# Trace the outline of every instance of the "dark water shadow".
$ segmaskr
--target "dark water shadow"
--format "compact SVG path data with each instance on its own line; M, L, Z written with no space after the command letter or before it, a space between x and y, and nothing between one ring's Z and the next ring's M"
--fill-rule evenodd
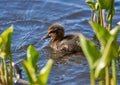
M54 60L54 63L48 80L48 85L79 85L81 83L85 83L83 84L88 85L90 84L89 75L89 67L86 59L84 55L82 54L84 53L79 53L67 55L65 55L61 53L57 52L56 53L48 46L46 46L42 49L44 49L44 53L46 51L45 55L49 55L47 56L48 60L50 58ZM69 83L74 83L72 84Z

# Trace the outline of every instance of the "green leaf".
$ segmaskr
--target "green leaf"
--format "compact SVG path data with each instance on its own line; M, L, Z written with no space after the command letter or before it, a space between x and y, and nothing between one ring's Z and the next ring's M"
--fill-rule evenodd
M30 45L27 50L27 60L30 65L32 65L35 70L36 73L38 69L37 65L39 53L38 52L32 45Z
M115 51L114 54L112 54L114 57L119 57L117 56L118 54L117 52L116 54L118 47L117 38L120 27L119 26L114 29L111 30L110 33L103 27L101 27L98 23L91 21L89 21L89 22L93 29L98 39L101 44L102 48L103 46L102 50L103 52L103 50L106 45L106 44L112 35L113 36L115 37L112 47L113 45L112 49L115 49L112 51Z
M1 36L0 37L0 46L2 44L3 40Z
M111 7L110 5L109 11L107 16L107 20L110 21L114 15L115 13L114 4L114 0L111 1Z
M100 8L105 9L109 9L111 7L112 3L114 0L98 0L98 2L100 6Z
M95 4L94 0L88 0L84 1L88 4L88 6L92 8L92 10L95 10Z
M93 29L99 41L103 47L105 46L110 37L110 33L106 30L107 29L101 26L97 23L93 21L89 21L89 22Z
M111 54L113 53L112 50L112 44L114 40L114 38L112 36L108 41L102 54L102 56L99 62L95 72L95 77L97 78L100 74L103 69L108 65L110 65L110 63L112 59L113 58Z
M114 0L98 0L99 5L101 9L105 9L109 10L107 17L107 20L110 21L114 15L115 13L114 4Z
M114 58L118 58L119 53L118 50L119 52L119 47L117 39L119 31L120 31L120 26L118 26L116 27L110 31L111 36L115 37L114 38L114 40L112 44L112 48L113 54L111 54Z
M0 48L3 54L4 51L5 53L7 58L8 57L12 57L10 56L11 54L11 42L13 30L13 27L14 29L13 25L11 26L2 33L0 37L1 38L0 43Z
M80 35L80 44L83 51L86 57L91 69L94 69L96 65L97 61L98 59L99 61L99 59L101 55L101 54L98 49L93 42L88 40L82 35Z
M30 45L27 50L27 61L23 61L22 64L25 70L28 77L28 79L30 83L30 84L34 84L35 83L37 78L36 79L38 67L37 65L39 53L38 52L32 45Z
M50 71L52 67L53 61L51 58L50 61L49 59L45 67L41 70L39 75L38 78L37 83L39 83L39 85L46 85L47 83L48 78Z
M120 25L118 26L117 26L113 29L110 31L110 34L115 37L116 41L117 40L118 34L120 30Z
M114 15L115 13L115 11L113 7L111 10L110 9L107 16L107 20L110 21Z
M24 61L23 60L22 64L28 77L28 79L29 83L33 84L36 80L36 78L35 69L28 63L30 62Z
M118 33L120 30L120 26L117 26L117 27L111 30L110 32L111 36L107 42L107 43L102 54L102 56L99 63L97 69L96 67L95 76L98 77L99 76L101 72L106 66L110 65L111 62L113 58L118 58L119 50L119 46L117 40Z

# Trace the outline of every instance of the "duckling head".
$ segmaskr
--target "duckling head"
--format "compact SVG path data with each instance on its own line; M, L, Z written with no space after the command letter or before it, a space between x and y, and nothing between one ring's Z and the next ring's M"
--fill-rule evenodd
M46 35L41 39L44 40L48 38L51 38L52 41L59 40L61 40L64 36L64 26L60 24L56 23L52 25L48 28L48 32L47 35Z

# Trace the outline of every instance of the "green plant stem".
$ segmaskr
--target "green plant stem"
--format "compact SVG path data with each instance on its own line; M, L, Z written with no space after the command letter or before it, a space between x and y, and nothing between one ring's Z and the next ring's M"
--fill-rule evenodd
M105 15L105 10L102 10L103 22L104 27L107 28L106 24Z
M103 21L103 15L101 7L100 10L100 25L103 26L104 26Z
M99 85L104 85L104 81L105 80L101 79L100 78Z
M10 84L13 85L13 73L12 60L12 56L10 54Z
M110 31L112 28L112 17L111 19L108 27L108 31Z
M112 74L113 80L113 85L117 85L117 79L116 66L116 59L113 59L112 62L112 70L113 76Z
M110 31L112 28L112 24L113 16L111 16L110 22L108 27L108 31ZM111 13L112 11L112 10L114 7L114 0L112 0L112 5L110 9Z
M4 79L5 83L4 81L5 85L8 85L8 73L7 69L6 60L4 58L3 60L4 72Z
M90 73L91 85L95 85L95 81L94 74L94 70L92 69L90 69Z
M105 76L106 79L104 80L106 81L106 85L110 85L110 79L109 70L109 66L106 66L105 69L106 78Z

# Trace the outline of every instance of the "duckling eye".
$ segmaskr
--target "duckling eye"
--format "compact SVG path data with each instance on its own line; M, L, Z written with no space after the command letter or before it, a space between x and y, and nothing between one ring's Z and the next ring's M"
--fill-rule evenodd
M49 31L49 36L53 36L55 33L55 31L51 31L50 33Z
M48 32L50 33L48 34L55 33L55 31L50 31L52 32Z

